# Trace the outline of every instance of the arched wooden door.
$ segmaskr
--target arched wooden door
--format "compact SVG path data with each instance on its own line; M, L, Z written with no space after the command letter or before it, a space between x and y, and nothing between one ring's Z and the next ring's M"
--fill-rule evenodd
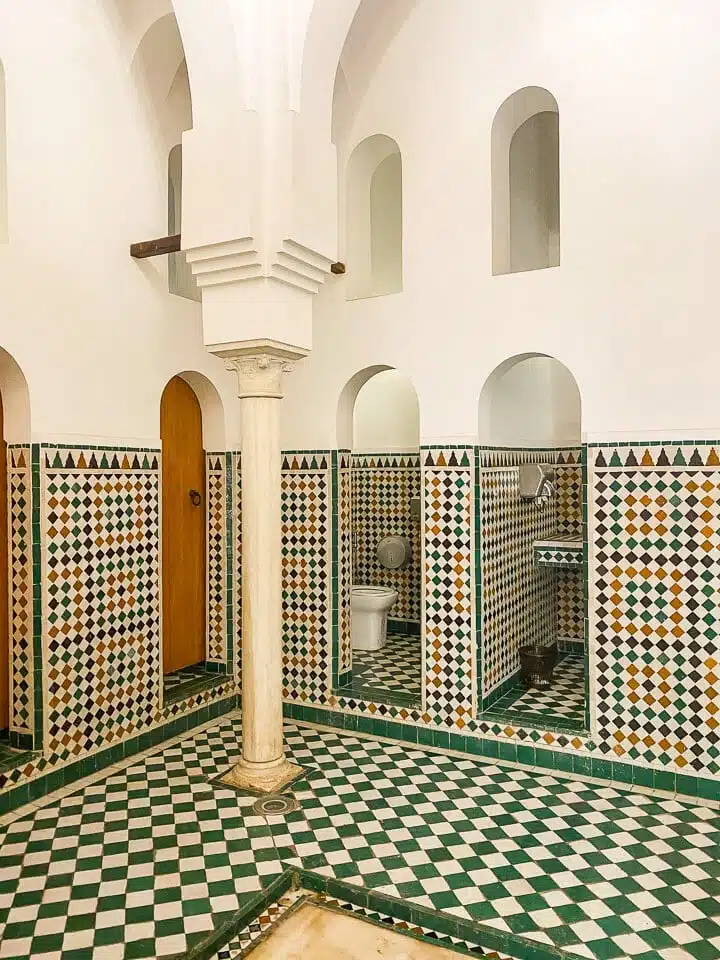
M8 518L7 491L7 448L4 432L4 416L1 396L0 399L0 730L9 729L10 712L9 695L9 667L10 653L9 648L8 595Z
M162 548L163 628L163 672L167 674L205 660L206 586L206 538L205 455L203 445L201 409L195 393L183 379L175 376L165 388L161 402L162 475Z

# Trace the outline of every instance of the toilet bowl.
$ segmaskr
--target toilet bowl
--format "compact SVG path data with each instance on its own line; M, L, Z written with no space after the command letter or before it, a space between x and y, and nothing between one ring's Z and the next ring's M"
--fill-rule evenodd
M395 589L379 586L353 586L351 592L351 622L352 648L356 650L380 650L387 642L387 619L389 611L397 599L398 593Z

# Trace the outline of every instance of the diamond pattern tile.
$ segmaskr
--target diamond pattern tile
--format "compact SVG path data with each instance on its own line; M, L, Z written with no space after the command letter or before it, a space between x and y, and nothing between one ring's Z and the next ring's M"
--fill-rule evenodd
M225 454L206 454L207 552L208 584L207 589L207 659L214 662L227 663L226 595L227 577L227 539L226 534L227 484Z
M107 745L159 720L160 683L159 592L159 474L157 453L137 451L115 452L45 449L42 504L46 533L44 564L47 709L45 755L60 762Z
M473 550L474 546L472 449L423 451L424 519L425 541L425 664L426 710L437 722L461 729L466 726L474 712L476 692L473 605Z
M557 569L555 573L557 585L557 635L559 639L571 640L584 643L584 621L586 613L586 603L584 595L584 574L582 569L578 570Z
M233 600L235 612L235 657L237 669L237 680L241 689L242 681L242 493L241 456L240 452L234 452L232 460L233 467L232 486L234 502L233 530L235 577Z
M598 741L601 750L612 757L664 764L679 771L720 774L718 730L720 654L717 626L720 579L720 464L713 448L665 447L648 450L628 448L594 450L591 532L594 586L591 609L591 633L596 639Z
M299 459L287 454L283 461L282 482L282 584L283 606L283 674L285 699L324 703L331 681L331 660L330 607L331 576L330 499L331 468L328 455Z
M32 548L30 450L29 446L10 446L7 453L8 463L9 567L10 571L9 600L11 659L10 681L11 729L28 734L33 733L33 615L32 586Z
M352 668L353 658L351 628L351 600L353 551L352 540L352 471L349 451L339 451L338 487L338 570L337 574L338 610L338 674L344 674Z
M581 449L559 451L555 471L556 502L557 520L556 532L563 534L582 536L582 482Z
M552 572L537 568L532 543L552 536L556 531L556 506L554 501L541 505L520 499L518 464L527 458L521 450L516 456L506 450L503 466L488 466L481 460L480 483L482 643L482 690L485 697L519 670L518 647L528 643L548 643L555 639L557 612L557 593ZM555 456L550 451L546 456L551 459Z
M352 477L353 583L391 587L398 591L398 598L393 607L392 617L419 623L421 614L421 552L418 540L418 524L412 521L410 513L410 498L420 497L421 487L419 454L352 454ZM385 536L401 536L409 538L413 552L412 562L403 570L389 571L379 565L376 555L377 545Z

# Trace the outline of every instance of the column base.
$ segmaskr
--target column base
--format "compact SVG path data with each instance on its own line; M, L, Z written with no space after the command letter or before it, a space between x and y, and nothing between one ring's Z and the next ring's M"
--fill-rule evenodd
M267 767L246 763L242 760L223 776L219 778L220 782L239 790L245 790L255 793L268 794L277 793L303 773L303 768L284 759L280 763Z

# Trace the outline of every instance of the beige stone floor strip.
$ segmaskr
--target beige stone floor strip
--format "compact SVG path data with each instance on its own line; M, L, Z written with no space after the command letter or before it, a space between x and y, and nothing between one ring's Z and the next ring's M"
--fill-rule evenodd
M287 916L248 956L253 960L458 960L458 953L437 945L431 945L352 916L347 916L313 904L306 904Z

